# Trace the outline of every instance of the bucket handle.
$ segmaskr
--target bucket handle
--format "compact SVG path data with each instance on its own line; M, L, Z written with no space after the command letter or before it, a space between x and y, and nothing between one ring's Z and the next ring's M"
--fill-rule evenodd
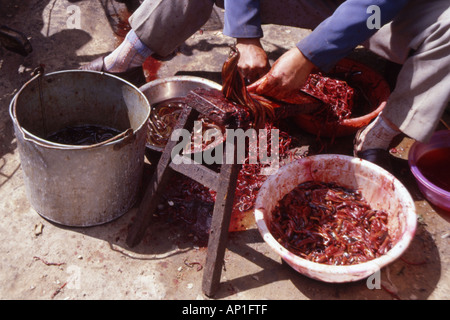
M34 138L29 138L28 136L29 134L24 131L21 127L17 126L18 130L22 133L22 136L25 141L33 143L45 148L52 149L72 149L83 150L96 148L107 144L123 138L124 139L113 146L113 150L119 150L126 145L130 143L135 140L135 135L134 130L130 128L115 136L109 139L95 144L89 145L67 145L54 143L48 144L50 143L45 143L45 139L41 141Z
M113 148L113 150L117 151L121 149L132 142L136 139L136 135L133 130L134 129L129 128L118 136L114 137L108 140L114 140L118 138L119 136L123 136L123 139L115 144Z
M35 80L39 78L43 75L43 67L41 66L39 67L38 67L32 72L32 76L19 90L15 95L12 100L12 107L11 114L16 121L17 121L16 108L17 103L16 100L17 100L16 97L18 97L24 89L27 86Z
M17 97L19 97L21 93L25 88L26 87L34 81L41 78L43 75L43 66L39 66L32 72L32 76L19 90L15 95L12 100L11 102L10 111L11 116L16 124L16 128L20 131L24 140L29 142L33 142L45 147L45 145L43 145L34 140L27 137L27 134L22 128L18 121L17 116ZM40 98L40 102L42 100L41 96Z
M46 141L43 139L36 138L31 134L27 132L22 128L18 122L17 117L16 109L17 105L17 98L25 87L36 79L40 80L40 78L44 76L43 67L41 66L34 70L32 74L32 78L26 82L13 98L11 104L10 112L16 125L15 127L19 130L22 135L23 139L28 142L35 143L45 148L54 149L89 149L99 147L117 140L124 139L113 146L113 150L119 150L128 144L135 140L135 134L132 128L130 128L117 135L99 143L85 146L71 145L70 146L61 144L45 143Z
M126 145L134 141L136 135L132 128L130 128L113 137L109 139L96 144L88 145L85 146L81 145L70 145L56 144L52 143L50 144L43 139L42 140L32 135L24 130L19 124L16 115L16 95L13 99L12 104L12 114L16 123L16 129L21 133L22 137L25 141L37 144L44 148L55 149L89 149L101 146L123 138L123 140L114 145L114 150L119 150Z

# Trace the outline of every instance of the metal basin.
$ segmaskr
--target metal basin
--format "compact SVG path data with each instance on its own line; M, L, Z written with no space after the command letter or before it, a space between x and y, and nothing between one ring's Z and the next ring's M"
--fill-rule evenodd
M140 87L140 91L145 95L152 107L152 112L154 112L153 106L159 103L167 100L185 97L190 91L198 88L213 89L221 90L221 85L218 84L210 80L193 76L173 76L152 81ZM147 140L147 147L153 150L162 152L164 147L156 146Z

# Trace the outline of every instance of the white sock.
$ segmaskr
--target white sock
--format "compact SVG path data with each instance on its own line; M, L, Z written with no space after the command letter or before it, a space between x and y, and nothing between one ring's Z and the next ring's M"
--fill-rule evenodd
M114 51L104 58L104 67L105 71L118 73L126 71L134 67L141 66L144 61L153 53L138 37L133 30L130 30L126 36L124 40Z
M391 126L380 116L379 116L362 131L357 140L354 147L356 152L364 151L370 149L382 149L387 150L389 147L391 142L397 135L401 133L399 130L395 129Z

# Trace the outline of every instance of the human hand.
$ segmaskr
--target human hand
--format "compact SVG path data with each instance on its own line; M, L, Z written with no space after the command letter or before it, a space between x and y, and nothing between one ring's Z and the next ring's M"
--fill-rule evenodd
M303 86L312 70L315 68L314 64L306 58L300 50L296 46L283 54L274 64L268 73L252 84L247 87L248 91L260 95L268 96L280 100L290 97L293 93L299 90Z
M270 64L267 55L260 42L259 38L238 38L237 41L236 48L238 49L240 56L238 63L238 68L241 72L247 84L252 83L260 78L267 73L270 69Z

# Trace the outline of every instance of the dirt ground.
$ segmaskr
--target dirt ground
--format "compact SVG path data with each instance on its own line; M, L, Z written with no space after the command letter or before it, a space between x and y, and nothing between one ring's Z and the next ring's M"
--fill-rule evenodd
M381 271L381 288L370 289L365 280L344 284L331 284L313 280L299 274L285 264L263 241L254 225L250 225L248 230L231 233L226 252L220 288L214 297L205 296L201 288L206 249L190 231L161 217L154 218L143 240L137 247L129 248L125 243L129 226L136 213L136 207L117 219L104 225L85 228L71 228L52 223L37 214L29 204L25 190L17 143L8 111L10 101L19 88L30 78L32 69L44 63L46 72L74 69L114 49L120 40L117 20L126 15L126 6L111 0L83 1L51 0L31 0L18 1L0 0L0 22L29 36L34 51L25 58L0 47L0 250L2 257L0 264L0 298L17 300L86 299L193 299L253 300L270 299L306 300L327 299L450 299L450 216L429 204L418 190L406 164L407 152L413 141L406 138L401 140L397 147L395 174L407 187L415 201L418 217L418 227L415 237L403 257ZM200 76L219 82L221 66L228 53L228 47L234 41L221 34L223 12L216 8L209 23L182 45L174 55L164 61L158 71L157 77L185 74ZM277 26L264 26L265 35L263 43L272 61L310 31ZM383 73L386 68L385 61L364 52L355 52L355 57ZM337 139L327 152L350 154L352 137ZM70 23L74 5L80 10L81 24L75 28ZM304 137L314 138L303 132Z

